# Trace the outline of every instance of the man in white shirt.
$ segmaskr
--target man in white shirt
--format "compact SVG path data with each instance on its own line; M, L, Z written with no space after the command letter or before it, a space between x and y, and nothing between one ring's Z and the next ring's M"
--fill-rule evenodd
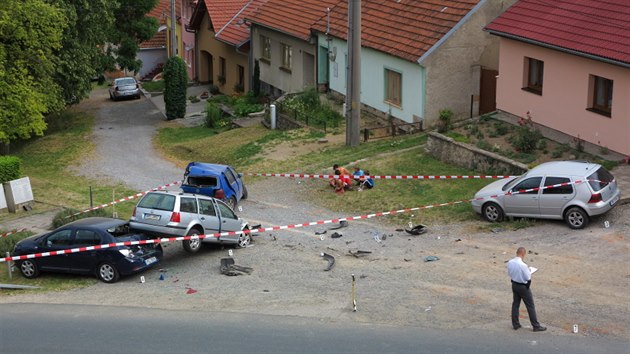
M525 303L531 324L534 332L545 331L547 328L543 326L538 322L532 293L530 289L531 279L531 272L529 267L524 261L526 250L524 247L519 247L516 252L517 257L510 260L507 265L508 275L510 276L512 284L513 299L511 315L513 327L516 330L522 327L519 321L519 311L521 300Z

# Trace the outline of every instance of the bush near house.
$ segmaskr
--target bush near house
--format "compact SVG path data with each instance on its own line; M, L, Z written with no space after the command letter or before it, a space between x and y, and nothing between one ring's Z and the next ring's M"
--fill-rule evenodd
M18 157L12 156L0 156L0 183L6 182L20 178L21 174L20 170L21 168L21 161Z
M324 127L337 127L344 120L343 116L339 113L329 104L322 104L319 98L319 94L315 88L310 88L299 94L290 97L286 99L279 105L280 111L292 117L297 120L304 121L309 125Z
M164 79L165 83L164 96L165 106L167 119L184 118L186 111L186 92L188 80L186 66L183 60L178 57L171 57L168 60L164 69Z

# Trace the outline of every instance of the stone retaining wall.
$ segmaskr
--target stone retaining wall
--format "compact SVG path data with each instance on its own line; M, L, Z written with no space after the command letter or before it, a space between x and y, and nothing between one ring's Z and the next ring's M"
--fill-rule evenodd
M528 170L527 166L494 153L483 150L471 145L458 142L451 138L435 132L429 132L426 147L427 152L433 157L442 161L479 172L485 175L520 175Z

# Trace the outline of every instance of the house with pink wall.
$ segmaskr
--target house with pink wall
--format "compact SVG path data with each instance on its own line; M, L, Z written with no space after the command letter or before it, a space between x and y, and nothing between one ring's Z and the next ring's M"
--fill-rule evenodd
M584 0L558 0L554 1L520 0L484 28L487 32L500 37L499 74L497 80L496 107L503 119L516 121L520 118L531 118L547 136L552 134L561 141L574 142L580 141L593 149L608 150L630 156L630 1Z

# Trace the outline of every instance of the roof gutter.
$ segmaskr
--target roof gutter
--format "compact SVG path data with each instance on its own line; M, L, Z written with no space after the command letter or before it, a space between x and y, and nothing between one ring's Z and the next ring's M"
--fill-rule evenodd
M566 48L561 47L538 41L533 40L518 36L492 30L484 29L491 34L526 43L570 54L614 65L620 66L626 68L630 68L630 63L615 60L582 52Z
M434 45L420 57L417 61L418 64L424 66L424 61L445 42L465 23L488 1L486 0L481 0L478 4L473 7L465 16Z

